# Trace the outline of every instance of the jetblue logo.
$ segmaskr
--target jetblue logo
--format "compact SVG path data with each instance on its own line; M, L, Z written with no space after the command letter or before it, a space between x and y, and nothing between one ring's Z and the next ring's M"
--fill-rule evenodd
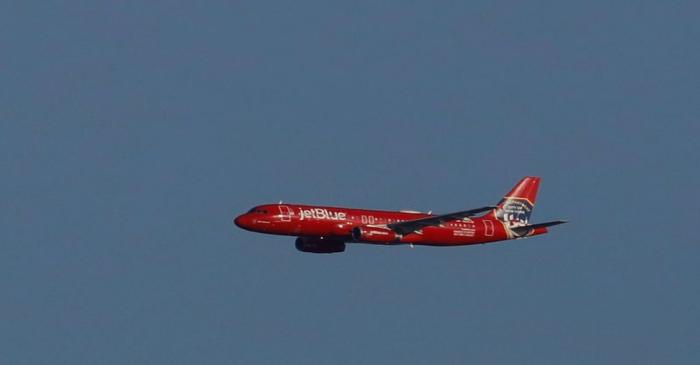
M313 219L332 220L337 221L346 220L346 213L342 212L337 212L326 209L321 208L307 209L301 209L300 207L299 212L300 220L309 219Z

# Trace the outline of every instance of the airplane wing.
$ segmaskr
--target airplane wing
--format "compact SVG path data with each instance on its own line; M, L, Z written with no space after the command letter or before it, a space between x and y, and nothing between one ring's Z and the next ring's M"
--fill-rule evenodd
M437 226L446 222L473 216L480 213L496 208L493 206L486 206L486 207L440 215L433 216L414 220L387 224L387 227L399 234L403 235L417 231L425 227L432 226Z

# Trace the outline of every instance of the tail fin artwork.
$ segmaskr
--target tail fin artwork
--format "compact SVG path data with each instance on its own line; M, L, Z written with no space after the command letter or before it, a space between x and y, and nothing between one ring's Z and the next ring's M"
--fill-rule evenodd
M529 225L530 218L536 202L540 181L540 177L526 176L497 204L496 208L489 213L490 217L498 219L503 225L510 239L511 238L519 238L547 233L549 227L567 222L560 220Z
M526 176L507 194L503 198L498 204L493 213L498 220L504 223L509 227L527 226L536 202L538 190L540 183L540 177Z

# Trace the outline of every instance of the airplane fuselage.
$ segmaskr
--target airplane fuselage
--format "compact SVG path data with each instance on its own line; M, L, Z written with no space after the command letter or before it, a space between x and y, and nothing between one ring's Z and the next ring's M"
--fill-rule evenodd
M434 216L430 214L416 212L372 210L290 204L270 204L256 207L235 219L235 225L250 231L272 234L293 236L334 238L347 241L377 244L409 244L447 246L484 243L515 238L504 222L488 215L481 217L459 219L436 226L430 226L405 235L397 235L385 228L387 224L409 221ZM353 238L353 228L362 227L371 234L360 237L356 234ZM546 233L546 228L539 228L527 236Z
M496 205L436 215L411 211L391 211L291 204L271 204L258 206L234 219L237 226L250 231L280 235L297 236L296 246L300 251L318 253L343 252L347 242L388 245L407 244L442 246L470 245L539 235L547 232L547 227L563 223L565 221L558 221L530 224L529 220L535 204L540 178L530 176L524 178Z

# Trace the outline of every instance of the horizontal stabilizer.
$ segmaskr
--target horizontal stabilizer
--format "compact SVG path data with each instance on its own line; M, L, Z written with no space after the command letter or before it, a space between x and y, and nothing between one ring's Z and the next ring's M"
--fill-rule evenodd
M558 221L553 221L535 224L511 228L512 231L519 235L525 235L532 231L536 230L540 228L544 228L561 224L568 223L568 221L560 220L556 220Z
M568 223L568 221L562 220L556 220L558 221L553 221L535 224L527 226L527 227L537 229L535 228L540 228L553 226L561 224Z

